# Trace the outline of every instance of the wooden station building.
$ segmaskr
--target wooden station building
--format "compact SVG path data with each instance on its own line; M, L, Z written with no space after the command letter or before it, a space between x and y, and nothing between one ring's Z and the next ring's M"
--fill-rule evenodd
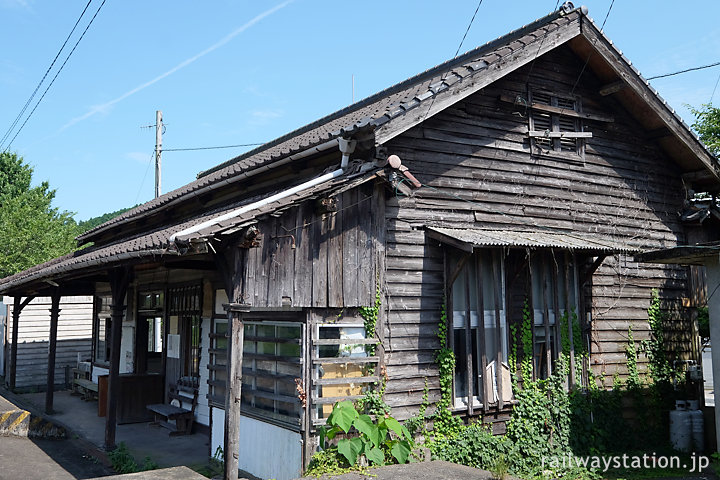
M16 313L30 296L52 297L50 365L53 361L60 296L94 294L93 375L109 374L106 443L113 446L116 422L142 418L145 404L168 401L170 388L188 377L199 393L194 427L210 436L209 457L221 446L230 476L236 466L262 477L295 478L316 448L316 431L337 399L361 397L365 388L388 377L384 397L398 419L410 418L420 407L426 380L431 404L439 399L438 369L434 359L442 310L447 312L448 343L458 358L453 385L453 408L459 415L484 418L500 433L514 401L509 385L508 356L511 350L511 328L528 311L533 318L533 363L536 377L551 373L561 350L559 320L570 312L578 317L572 348L589 350L584 372L624 375L626 333L630 325L638 338L647 337L647 308L654 288L670 303L690 297L691 277L687 266L637 263L635 253L718 239L718 215L711 204L702 219L692 215L694 192L716 193L720 186L719 165L686 125L582 10L567 4L558 11L205 172L193 182L139 206L78 237L82 249L0 281L0 293L16 297ZM375 306L379 306L374 336L358 308ZM691 331L681 321L677 331Z

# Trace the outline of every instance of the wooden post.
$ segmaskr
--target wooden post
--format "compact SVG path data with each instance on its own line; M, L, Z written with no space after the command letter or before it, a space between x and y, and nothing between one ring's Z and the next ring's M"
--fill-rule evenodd
M230 303L224 305L228 316L228 334L227 371L224 426L224 480L237 480L238 476L241 402L243 352L244 332L243 313L250 311L250 305L242 303L245 295L245 279L247 272L247 248L241 248L237 246L230 246L218 252L214 257L215 262L223 281L225 290Z
M9 375L9 389L13 392L16 386L17 363L18 341L19 319L22 309L36 297L32 296L26 297L23 302L21 296L15 296L14 299L12 321L12 334L11 353Z
M243 304L233 303L225 305L228 316L229 332L230 338L228 343L227 366L227 382L225 406L224 450L225 469L224 480L237 480L238 476L239 452L239 440L240 430L239 426L241 409L242 366L243 356L244 326L242 314L249 311L249 307Z
M117 402L119 394L119 369L122 327L123 316L125 308L125 299L131 270L127 267L121 267L109 271L112 300L111 311L111 336L110 365L108 383L105 440L105 449L109 451L115 449L116 418L117 414Z
M45 413L49 414L53 414L54 387L55 381L55 370L57 343L57 333L60 309L59 304L61 296L59 288L55 288L51 296L50 319L49 346L48 355L47 378L47 386L45 404Z

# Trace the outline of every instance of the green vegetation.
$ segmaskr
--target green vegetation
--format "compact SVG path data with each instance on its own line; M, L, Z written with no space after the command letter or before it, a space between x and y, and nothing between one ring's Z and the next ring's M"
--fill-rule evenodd
M720 153L720 108L714 107L710 104L702 104L700 109L690 108L691 113L695 116L696 121L691 125L701 140L707 147L710 152L717 157Z
M0 257L0 278L8 276L38 264L71 252L76 248L74 238L79 232L71 213L59 210L52 205L56 190L51 189L48 182L43 182L36 186L32 186L33 169L14 153L2 152L0 156L0 243L3 247Z
M319 475L325 473L341 473L354 469L361 469L369 465L376 466L398 463L403 464L409 461L414 444L414 440L408 429L391 416L378 416L374 419L368 415L359 413L355 405L347 400L335 404L327 420L328 428L322 426L319 431L321 452L314 455L306 474L311 475ZM353 429L357 436L347 436L338 440L334 446L330 442L340 434L349 434Z
M139 205L135 205L135 206L118 210L117 211L111 212L95 217L90 218L86 220L78 222L78 226L81 233L86 232L116 217L138 206Z
M110 461L112 468L119 474L133 473L143 471L154 470L160 467L147 455L144 459L143 465L140 467L128 450L126 445L124 442L120 442L115 449L108 453L108 457Z

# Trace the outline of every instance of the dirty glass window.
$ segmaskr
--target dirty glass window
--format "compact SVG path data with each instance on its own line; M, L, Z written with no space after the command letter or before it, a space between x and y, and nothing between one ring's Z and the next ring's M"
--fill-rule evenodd
M327 418L331 411L334 403L341 399L351 399L362 396L368 384L362 382L362 378L368 375L375 362L367 362L362 359L368 358L368 345L361 343L351 343L355 340L363 341L367 338L364 325L350 324L321 324L316 327L316 337L321 343L314 346L314 359L313 380L314 388L313 395L315 407L315 419Z
M302 408L301 402L298 396L296 380L302 381L302 323L296 322L246 321L245 325L244 338L241 408L243 414L293 428L299 428Z
M533 342L533 366L535 374L538 378L547 378L555 368L556 362L562 349L560 325L569 332L568 320L577 322L578 288L575 267L562 252L556 255L552 252L540 252L531 256L530 261L532 284ZM568 338L566 342L572 342L573 338ZM566 310L569 304L571 310Z
M456 407L467 406L470 400L475 405L481 405L487 396L490 404L498 401L496 374L496 366L499 352L503 376L507 368L508 336L505 307L504 269L502 259L495 256L489 251L480 251L472 255L455 279L452 286L452 343L456 359L456 365L454 379L454 398ZM472 398L468 399L468 389Z

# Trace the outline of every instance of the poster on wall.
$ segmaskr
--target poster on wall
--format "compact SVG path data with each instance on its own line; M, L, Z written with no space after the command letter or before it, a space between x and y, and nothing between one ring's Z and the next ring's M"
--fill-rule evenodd
M180 358L180 335L176 334L170 334L166 337L168 338L167 353L167 358Z

